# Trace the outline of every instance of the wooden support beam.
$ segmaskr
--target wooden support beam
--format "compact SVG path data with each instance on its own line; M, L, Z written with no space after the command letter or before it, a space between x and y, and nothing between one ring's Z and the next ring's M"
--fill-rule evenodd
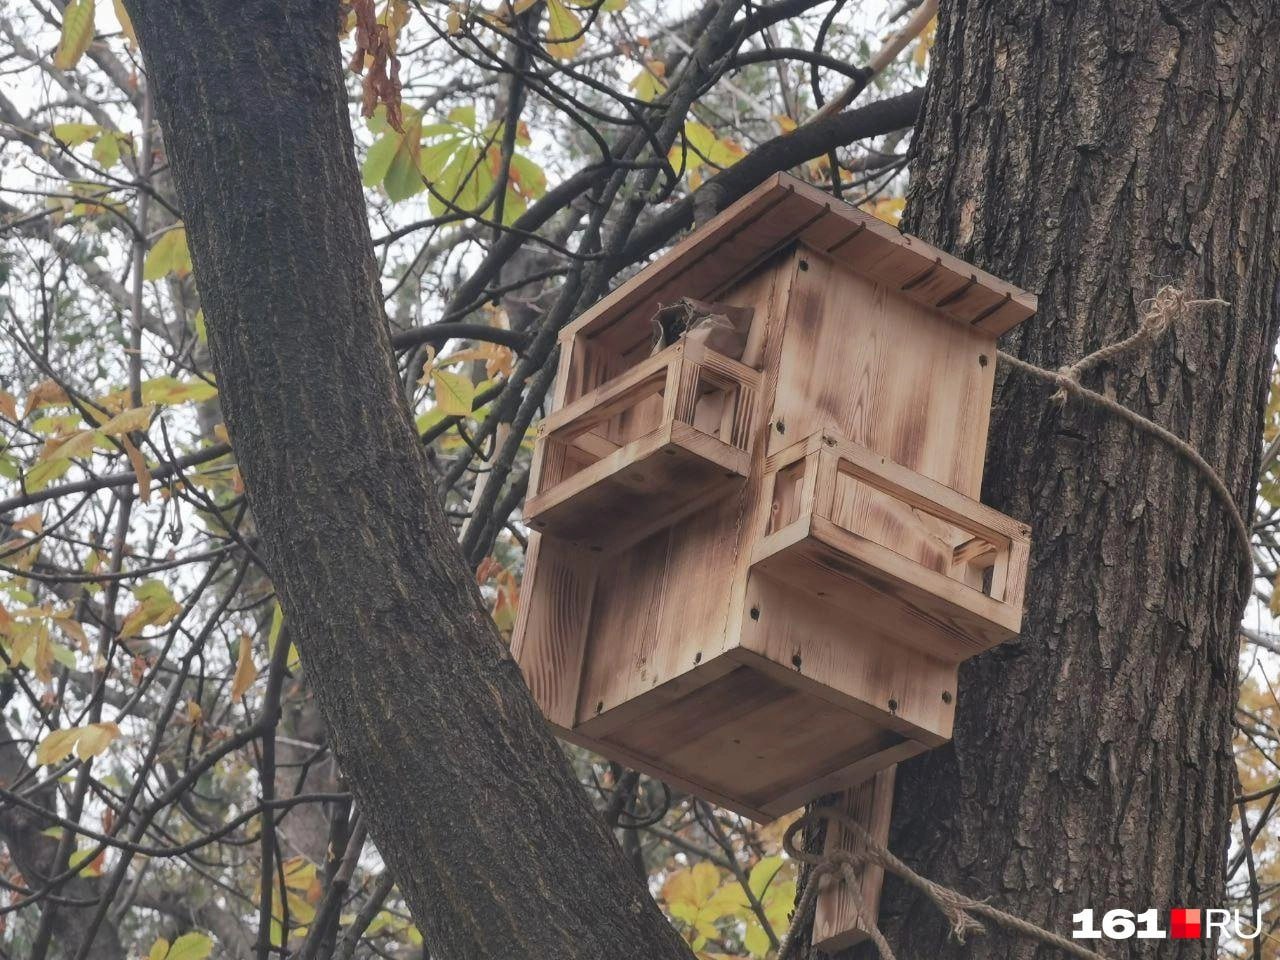
M884 869L877 866L864 866L861 871L860 883L853 885L837 877L827 878L817 900L812 939L814 948L830 953L852 946L868 938L867 926L859 917L874 919L878 916ZM870 835L880 843L887 845L892 806L896 765L882 770L875 777L845 791L837 802L837 807L866 827ZM829 823L823 854L828 855L836 850L856 851L860 842L852 837L837 824Z

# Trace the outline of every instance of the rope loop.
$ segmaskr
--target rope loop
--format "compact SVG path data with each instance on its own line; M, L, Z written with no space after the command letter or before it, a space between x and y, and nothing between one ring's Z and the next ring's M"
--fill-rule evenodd
M982 900L976 900L918 874L871 836L862 824L846 813L833 807L814 808L789 826L783 838L783 848L790 857L813 867L787 932L780 942L778 960L787 960L816 909L817 896L823 880L838 874L853 888L860 883L861 871L868 865L875 865L896 876L926 896L945 917L957 942L963 944L968 936L985 932L981 917L1071 955L1089 960L1103 960L1102 956L1074 942L1003 911ZM829 829L839 827L854 839L854 850L818 855L805 850L795 842L801 830L807 831L826 820ZM881 960L896 960L874 917L864 917L858 901L858 923L875 945Z
M1223 479L1193 446L1164 427L1110 398L1083 386L1079 378L1084 372L1140 348L1144 354L1149 352L1159 338L1192 309L1208 306L1229 306L1228 301L1215 298L1189 299L1177 288L1166 284L1151 298L1143 302L1142 318L1138 331L1125 339L1103 347L1072 364L1049 370L1001 350L997 351L997 358L1013 368L1058 387L1049 402L1063 406L1069 397L1081 400L1106 411L1137 429L1164 442L1199 472L1227 512L1238 546L1242 595L1245 599L1250 595L1254 573L1249 526Z

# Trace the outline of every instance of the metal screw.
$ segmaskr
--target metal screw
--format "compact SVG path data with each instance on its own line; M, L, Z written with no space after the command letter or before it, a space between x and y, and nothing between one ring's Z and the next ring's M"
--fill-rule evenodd
M896 712L898 708L898 701L891 697L888 701L888 707L891 712Z
M944 703L949 704L952 702L953 698L952 694L948 691L944 691L942 694L942 699Z
M752 607L750 610L750 615L753 620L759 620L760 616L760 611L758 607Z

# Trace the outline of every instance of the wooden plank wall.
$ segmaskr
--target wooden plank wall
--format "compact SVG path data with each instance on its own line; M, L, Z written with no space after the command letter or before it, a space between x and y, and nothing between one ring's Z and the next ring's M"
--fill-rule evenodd
M838 434L972 497L979 497L995 368L994 340L988 335L953 322L807 248L800 256L808 268L798 273L784 341L773 417L784 424L784 432L774 430L769 436L769 453L775 452L821 428L830 427Z

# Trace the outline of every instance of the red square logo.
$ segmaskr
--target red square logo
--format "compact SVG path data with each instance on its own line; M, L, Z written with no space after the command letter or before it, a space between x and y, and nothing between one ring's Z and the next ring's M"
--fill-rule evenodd
M1170 935L1172 939L1198 939L1202 937L1201 918L1201 910L1195 909L1176 908L1171 911Z

